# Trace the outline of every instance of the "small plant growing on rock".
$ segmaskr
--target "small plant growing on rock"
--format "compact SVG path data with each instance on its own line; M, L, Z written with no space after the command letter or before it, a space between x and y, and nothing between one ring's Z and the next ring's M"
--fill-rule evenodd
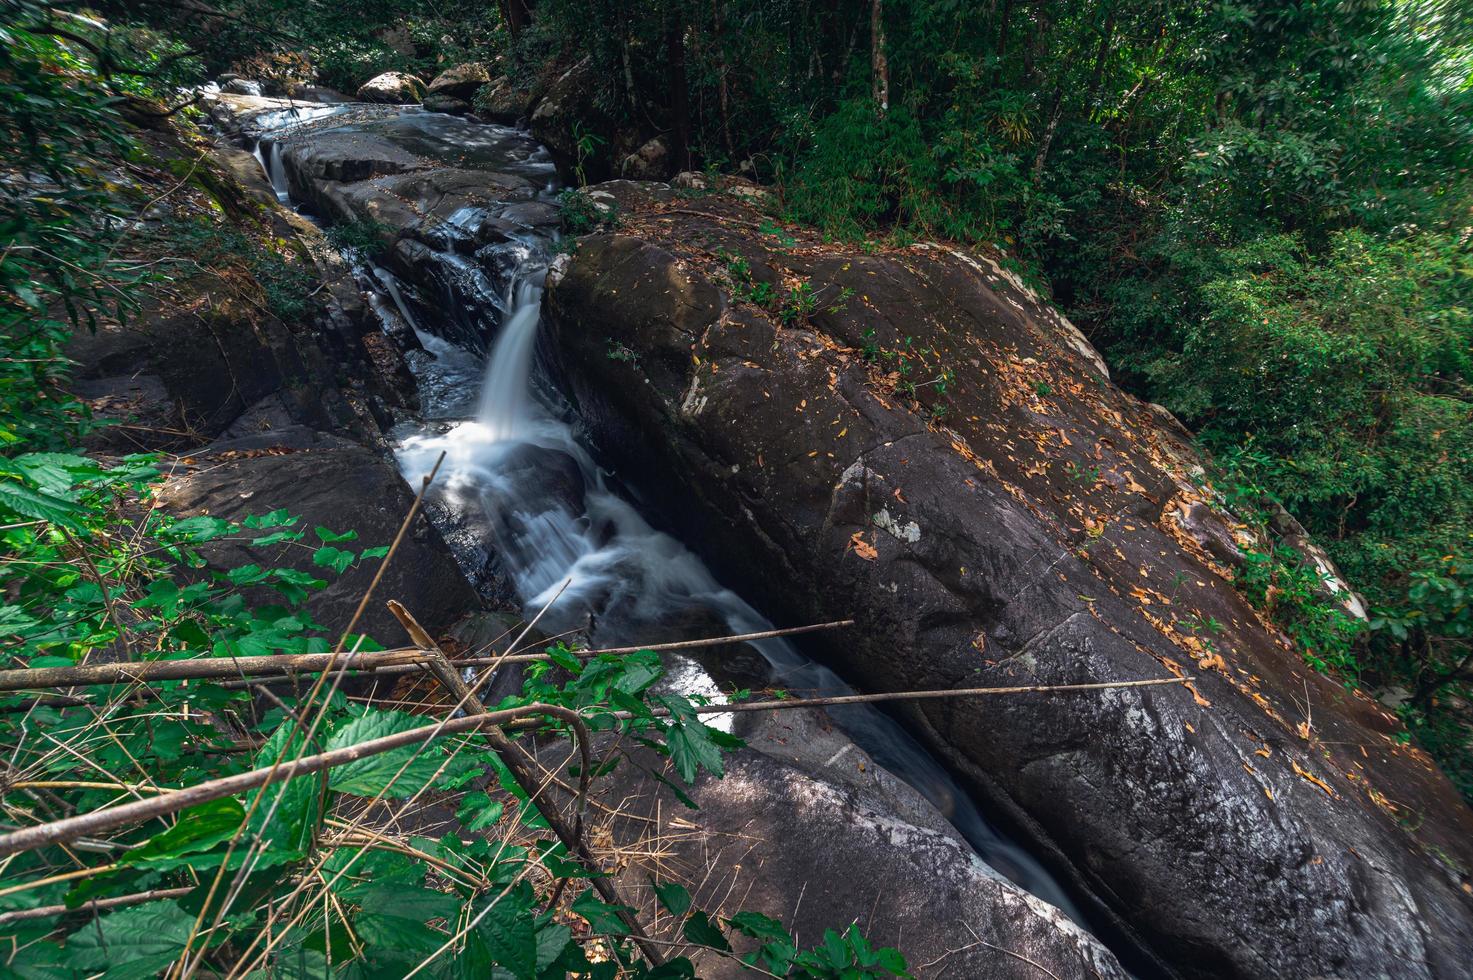
M331 244L340 251L352 252L365 257L372 257L383 250L385 241L393 230L385 223L372 219L366 219L332 225L326 231L326 236Z
M607 358L612 361L637 365L639 360L638 353L609 337L608 342Z
M567 189L558 196L560 208L562 230L568 235L581 236L604 228L618 226L618 213L616 205L602 206L588 194L578 189Z

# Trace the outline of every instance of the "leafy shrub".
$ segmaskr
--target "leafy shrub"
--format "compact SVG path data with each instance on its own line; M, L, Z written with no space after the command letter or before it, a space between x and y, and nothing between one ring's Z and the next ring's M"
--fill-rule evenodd
M351 251L366 257L372 257L382 252L385 247L385 239L391 237L393 231L388 225L373 219L367 219L333 224L326 229L326 236L331 244L340 251Z

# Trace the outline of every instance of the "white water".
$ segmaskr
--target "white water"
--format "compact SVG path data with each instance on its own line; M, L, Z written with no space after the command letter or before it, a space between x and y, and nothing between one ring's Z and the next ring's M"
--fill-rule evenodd
M289 185L282 160L280 148L277 142L262 140L257 142L254 153L272 187L274 193L279 203L290 207L292 203L289 192Z

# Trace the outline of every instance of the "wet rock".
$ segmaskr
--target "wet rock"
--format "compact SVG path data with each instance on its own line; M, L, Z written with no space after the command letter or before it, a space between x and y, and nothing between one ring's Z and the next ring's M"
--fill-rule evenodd
M291 424L268 405L234 429L232 436L198 452L167 481L159 497L163 505L178 515L208 514L233 521L280 508L301 519L297 526L307 531L305 542L316 544L312 529L320 525L336 532L357 531L356 540L336 547L359 550L391 544L415 496L391 464L372 450L340 438ZM440 631L480 605L438 535L422 517L408 531L379 585L376 602L370 603L354 632L367 633L386 646L407 641L401 628L381 600L399 598L429 630ZM252 563L265 567L293 567L329 580L328 588L311 594L305 608L333 636L346 629L363 594L379 567L379 560L364 560L338 578L312 565L313 549L284 544L258 549L242 542L213 542L203 551L211 566L226 569ZM255 597L271 602L272 592Z
M860 620L843 639L814 641L845 674L869 689L1084 683L1193 675L1189 685L922 703L905 711L914 729L1102 909L1175 970L1199 976L1332 975L1465 976L1473 935L1473 815L1423 753L1400 743L1398 722L1377 703L1311 671L1234 591L1211 550L1168 515L1210 503L1189 448L1148 409L1111 386L1101 361L1074 328L986 255L923 245L874 255L823 245L795 228L791 247L747 231L761 219L720 194L689 215L653 200L622 215L622 233L590 236L550 281L544 316L557 369L608 459L728 580L780 621ZM718 247L748 257L755 280L805 283L814 309L781 325L769 313L722 295ZM610 359L611 343L635 356Z
M473 108L469 102L451 95L438 93L431 93L425 97L423 105L426 111L456 115L465 115L471 113Z
M335 104L346 103L352 100L348 96L334 89L322 86L316 86L298 82L293 82L287 86L286 96L294 100L323 104Z
M535 104L535 96L531 90L518 87L509 77L503 76L493 81L484 89L477 94L476 103L478 111L494 122L510 125L516 124L528 118Z
M101 322L96 331L77 331L69 346L69 356L78 362L77 376L82 383L147 375L158 381L138 393L155 399L161 391L167 400L145 407L136 403L130 411L146 420L134 437L163 436L162 444L177 444L181 437L192 446L218 435L254 401L285 391L299 420L326 427L336 424L350 425L353 415L332 382L333 370L320 347L281 319L263 312L263 302L248 283L227 289L216 276L203 272L177 281L173 294L212 297L208 304L151 303L123 323Z
M472 100L480 88L491 80L485 65L478 63L466 63L451 67L438 75L429 83L426 96L443 96L468 102Z
M221 91L230 94L250 96L261 96L265 93L260 82L237 77L224 82L221 87Z
M419 102L425 91L425 83L416 76L398 71L389 71L374 77L359 87L356 94L361 101L375 103L401 105Z

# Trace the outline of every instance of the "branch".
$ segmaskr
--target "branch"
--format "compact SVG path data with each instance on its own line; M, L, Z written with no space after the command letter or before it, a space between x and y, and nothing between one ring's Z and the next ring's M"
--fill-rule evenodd
M194 886L166 889L160 889L125 895L91 900L75 908L60 904L0 913L0 925L9 925L10 923L79 912L93 912L117 907L134 905L156 900L165 900L183 897L194 891Z
M835 706L901 700L923 700L1028 693L1060 693L1179 684L1193 680L1191 676L1127 681L1074 684L894 692L752 702L721 705L695 705L696 714L711 714ZM620 720L636 717L633 713L627 711L599 712ZM671 713L666 709L653 709L650 714L637 717L665 717Z

